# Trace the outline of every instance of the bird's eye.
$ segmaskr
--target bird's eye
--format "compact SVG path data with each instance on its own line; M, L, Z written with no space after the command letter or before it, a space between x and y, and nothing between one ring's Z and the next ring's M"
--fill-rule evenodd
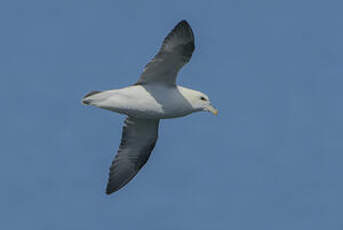
M206 98L202 96L199 98L204 101L206 101Z

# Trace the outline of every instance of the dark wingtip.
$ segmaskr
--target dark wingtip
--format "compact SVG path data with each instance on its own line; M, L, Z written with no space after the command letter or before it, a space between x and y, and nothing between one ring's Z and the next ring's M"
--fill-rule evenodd
M119 190L121 187L117 188L114 187L109 185L110 184L108 184L105 191L106 195L110 195Z
M188 20L183 19L177 24L185 24L189 25L190 24L186 21Z
M189 23L185 20L181 20L173 29L171 33L174 32L181 31L186 32L186 34L190 37L193 42L194 42L194 36L193 31Z
M175 27L175 28L180 27L180 28L184 27L188 27L191 28L190 24L185 20L184 19L180 21Z
M111 194L114 192L114 189L109 186L109 182L106 186L106 190L105 191L106 195L110 195Z
M110 195L114 192L113 191L106 189L105 193L107 194L105 195Z

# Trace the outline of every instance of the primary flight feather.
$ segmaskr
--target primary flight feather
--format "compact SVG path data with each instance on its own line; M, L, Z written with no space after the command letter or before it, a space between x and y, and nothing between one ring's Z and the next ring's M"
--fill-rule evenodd
M160 119L174 118L184 116L197 111L209 111L216 115L218 112L211 104L208 96L198 91L176 85L176 78L179 71L190 59L195 48L193 31L187 22L184 20L177 24L164 40L160 49L156 56L146 65L138 81L134 85L120 89L101 91L92 91L83 97L82 103L86 105L91 105L115 112L127 115L122 132L122 137L119 149L111 165L108 182L105 193L110 194L117 191L127 184L138 172L148 160L158 138L158 128Z

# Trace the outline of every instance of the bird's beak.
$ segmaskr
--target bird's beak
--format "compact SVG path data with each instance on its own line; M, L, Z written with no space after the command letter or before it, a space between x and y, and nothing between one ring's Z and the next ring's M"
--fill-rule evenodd
M215 115L219 114L218 113L218 110L213 106L212 105L208 105L206 108L206 110L214 114Z

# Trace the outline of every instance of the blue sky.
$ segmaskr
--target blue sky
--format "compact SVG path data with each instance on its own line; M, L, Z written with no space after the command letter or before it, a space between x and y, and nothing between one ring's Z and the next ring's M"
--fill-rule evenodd
M269 0L189 1L101 1L70 0L58 1L39 1L9 0L0 2L0 67L2 108L1 112L0 179L2 183L0 194L0 229L150 229L197 229L201 230L252 229L314 229L342 229L343 185L342 177L343 99L343 29L342 1ZM207 93L220 112L217 118L208 113L197 113L184 118L162 121L160 125L160 138L148 163L131 183L111 196L106 196L104 192L109 166L120 142L123 116L98 109L82 106L79 99L89 91L124 87L136 81L144 66L156 53L164 36L182 19L186 19L192 26L196 39L196 49L190 62L180 73L178 83Z

